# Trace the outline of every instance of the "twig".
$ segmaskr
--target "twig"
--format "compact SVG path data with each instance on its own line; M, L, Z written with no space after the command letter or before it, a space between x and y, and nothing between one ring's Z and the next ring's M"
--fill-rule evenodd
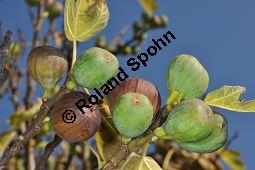
M42 156L38 161L35 169L38 170L42 170L46 169L46 167L48 159L53 151L54 151L56 147L60 144L62 140L59 136L55 135L54 139L52 140L54 141L52 141L46 145L45 150Z
M13 37L12 32L13 31L8 30L4 38L3 44L1 45L0 52L0 86L1 88L3 84L7 79L7 74L6 67L7 59L9 55L9 52Z

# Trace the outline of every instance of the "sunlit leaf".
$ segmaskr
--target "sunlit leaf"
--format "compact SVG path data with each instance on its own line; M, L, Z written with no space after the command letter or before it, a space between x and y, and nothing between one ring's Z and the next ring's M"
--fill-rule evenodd
M121 169L122 170L162 170L162 169L154 159L150 157L146 156L141 156L135 153L131 153L133 154L130 154L126 161L123 165Z
M12 129L8 131L0 134L0 152L3 152L5 148L13 138L15 136L16 132L16 131Z
M96 35L103 30L106 26L108 22L109 16L109 12L106 0L66 0L65 5L64 21L65 29L65 33L67 37L70 41L81 41L81 42L89 40L91 38Z
M244 87L238 86L223 86L223 87L212 92L208 94L206 98L205 97L205 102L210 105L234 111L245 112L255 112L255 100L245 101L240 100L239 98L241 94L245 92L246 89Z
M157 0L139 0L140 3L148 14L151 14L157 10L158 10L158 7Z
M219 154L223 161L233 170L241 170L245 169L245 166L243 162L242 161L239 157L240 157L240 152L234 151L229 149L223 148L217 152L219 153Z

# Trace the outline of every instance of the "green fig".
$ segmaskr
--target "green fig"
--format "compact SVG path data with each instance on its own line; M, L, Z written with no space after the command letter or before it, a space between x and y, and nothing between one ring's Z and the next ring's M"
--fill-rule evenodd
M213 114L214 122L213 132L211 135L204 139L204 140L193 143L187 142L182 142L178 143L179 146L191 152L206 153L208 153L216 151L222 147L223 147L227 140L227 134L228 136L227 129L227 122L225 118L222 115L218 114Z
M119 66L119 63L117 59L114 55L107 51L101 48L95 47L94 47L85 51L77 60L74 65L74 76L76 83L84 87L93 88L98 88L104 85L108 80L117 75Z
M170 92L173 91L178 91L182 94L182 99L199 98L204 94L208 87L209 79L207 72L197 59L195 57L185 54L183 54L176 57L169 66L167 72L167 85Z
M35 80L42 86L44 90L50 90L54 89L54 88L63 76L64 76L68 69L68 63L67 61L62 54L61 51L56 48L55 48L48 46L40 46L35 48L29 53L27 61L27 66L30 73Z
M163 125L167 134L173 137L174 140L179 141L193 142L200 141L211 135L211 134L213 130L213 120L212 115L213 113L210 107L204 102L198 99L190 99L183 101L175 106L169 114L167 119L165 123Z
M119 98L114 107L113 116L113 121L118 131L124 136L129 138L133 138L139 136L145 132L149 127L153 118L153 107L151 102L149 98L144 95L143 94L130 92L131 93L126 93Z

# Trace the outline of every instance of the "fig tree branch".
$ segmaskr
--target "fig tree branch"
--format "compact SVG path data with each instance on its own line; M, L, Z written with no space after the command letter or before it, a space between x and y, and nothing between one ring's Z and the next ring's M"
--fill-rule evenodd
M40 132L43 125L43 122L46 117L48 114L51 107L53 107L55 102L65 94L71 91L64 87L62 87L57 94L50 99L44 102L41 107L40 111L38 112L35 119L31 124L26 130L26 132L21 135L17 138L13 140L5 150L0 159L0 169L6 168L6 166L8 162L11 157L16 155L17 154L23 149L30 139L37 135Z
M0 86L1 88L3 84L7 79L7 72L6 67L7 59L9 55L10 45L11 47L13 37L12 33L13 32L9 30L7 31L2 44L1 43L0 54Z
M59 136L55 135L54 139L52 140L54 141L52 141L46 145L45 150L42 156L38 161L35 169L38 170L42 170L46 169L46 167L48 159L53 151L54 151L56 147L60 144L62 140Z

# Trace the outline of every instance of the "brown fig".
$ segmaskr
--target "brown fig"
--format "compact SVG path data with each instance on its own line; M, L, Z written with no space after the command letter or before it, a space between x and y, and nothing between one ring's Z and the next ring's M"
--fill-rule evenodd
M161 104L161 101L160 94L155 85L148 81L140 78L129 78L119 84L116 88L107 95L107 99L109 103L109 107L111 111L112 111L115 104L119 97L128 92L131 92L140 93L148 97L150 100L153 106L153 111L154 115L159 109Z
M85 107L80 110L77 107L75 103L76 103L81 100L86 101L88 101L89 95L86 94L81 92L72 92L67 94L60 98L52 109L51 112L51 119L53 126L54 130L55 130L57 135L66 140L72 142L77 142L81 141L86 140L93 136L99 128L101 123L101 119L98 107L97 105L93 105L90 109Z
M48 46L41 46L34 48L29 54L27 61L27 66L32 77L42 86L44 90L52 90L57 84L67 71L68 69L68 63L67 61L62 54L61 51L56 48Z

